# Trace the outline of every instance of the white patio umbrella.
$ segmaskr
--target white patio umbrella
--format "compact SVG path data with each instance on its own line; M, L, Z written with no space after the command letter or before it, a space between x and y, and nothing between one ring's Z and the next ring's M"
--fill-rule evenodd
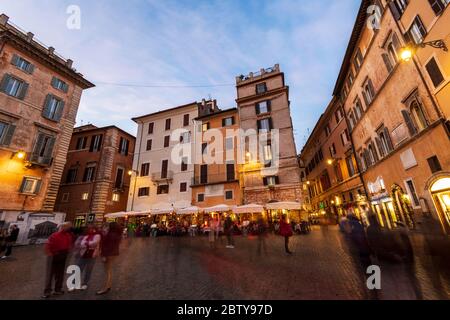
M249 205L239 206L235 208L234 208L233 212L237 214L252 213L261 213L264 211L264 207L262 205L252 204L247 204Z
M205 213L220 212L225 212L229 211L233 209L233 207L223 204L215 206L212 207L206 208L204 210Z
M119 212L113 213L110 213L105 215L105 218L113 218L111 219L119 218L127 216L127 213L123 211Z
M302 207L301 203L295 202L276 202L272 203L269 203L265 205L266 209L271 210L300 210L303 208Z
M202 211L202 209L196 206L192 206L190 207L189 207L177 210L176 211L178 215L189 215L197 213L201 211Z

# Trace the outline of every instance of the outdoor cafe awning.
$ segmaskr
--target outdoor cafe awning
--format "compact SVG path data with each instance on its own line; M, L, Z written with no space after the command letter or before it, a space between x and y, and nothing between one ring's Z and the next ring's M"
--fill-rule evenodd
M128 217L137 216L146 216L151 214L150 210L146 211L135 211L125 212L123 211L115 213L106 214L105 217L106 218L112 218L112 219Z
M232 207L224 204L220 205L219 205L203 209L205 213L220 212L227 212L235 208Z
M202 211L202 209L196 206L192 206L192 207L183 208L183 209L176 210L176 213L179 215L186 215L195 214L201 211Z
M271 210L300 210L302 209L302 205L300 203L296 202L276 202L272 203L269 203L265 205L266 209Z
M254 204L248 204L250 205L239 206L233 209L233 212L237 214L252 213L261 213L264 211L264 207L260 205Z

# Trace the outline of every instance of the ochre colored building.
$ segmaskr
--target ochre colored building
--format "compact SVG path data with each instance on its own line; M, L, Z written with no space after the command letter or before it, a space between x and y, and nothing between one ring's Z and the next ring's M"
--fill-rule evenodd
M102 223L105 214L126 211L130 182L129 170L131 170L135 145L135 137L115 126L111 126L99 128L93 125L85 125L74 129L68 152L62 180L54 210L68 214L66 220L74 222L77 226L89 223Z
M0 179L0 221L15 222L19 214L24 213L53 212L71 138L77 112L83 90L94 86L72 67L72 61L61 58L52 47L45 47L35 40L32 33L25 34L9 23L9 18L3 13L0 17Z

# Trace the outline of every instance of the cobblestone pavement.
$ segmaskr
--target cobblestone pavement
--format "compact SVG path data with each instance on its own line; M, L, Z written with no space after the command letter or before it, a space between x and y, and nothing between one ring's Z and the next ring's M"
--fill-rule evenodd
M210 249L207 238L202 237L169 238L171 237L126 239L122 243L121 256L117 259L113 275L114 280L113 290L106 296L96 296L95 291L101 288L103 276L103 266L99 260L95 266L89 289L83 292L69 293L53 299L177 299L182 300L227 299L239 300L256 299L328 299L372 299L374 295L366 289L364 276L357 260L350 252L349 245L335 227L315 228L311 234L306 236L295 236L290 242L295 253L292 257L284 254L284 245L282 237L272 236L267 238L267 254L257 255L258 240L254 237L235 237L236 249L225 249L226 238L219 241L216 249ZM42 245L15 248L12 259L0 262L0 299L39 299L43 289L45 269L45 258ZM382 289L376 297L383 299L416 299L409 271L416 275L419 289L424 299L448 299L450 290L449 279L440 278L436 280L436 273L431 260L423 257L416 258L416 264L409 269L397 266L382 268ZM415 246L422 247L418 237L414 242ZM425 255L419 249L415 249L418 255Z

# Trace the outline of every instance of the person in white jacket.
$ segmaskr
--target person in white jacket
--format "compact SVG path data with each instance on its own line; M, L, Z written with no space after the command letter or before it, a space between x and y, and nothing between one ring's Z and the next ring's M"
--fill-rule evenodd
M94 267L96 259L100 253L100 248L101 236L94 225L89 225L87 229L85 234L80 236L80 237L77 241L78 245L77 248L78 252L78 256L77 265L80 267L82 280L81 290L86 290L91 277L92 271Z

